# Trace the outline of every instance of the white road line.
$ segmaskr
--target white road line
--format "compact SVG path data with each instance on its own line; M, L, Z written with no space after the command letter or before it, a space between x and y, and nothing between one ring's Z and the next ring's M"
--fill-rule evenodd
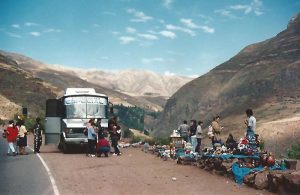
M36 154L42 163L46 170L51 182L53 189L55 195L59 195L59 192L55 181L51 173L49 168L43 158L37 153L38 154ZM29 145L28 148L34 152L34 151Z

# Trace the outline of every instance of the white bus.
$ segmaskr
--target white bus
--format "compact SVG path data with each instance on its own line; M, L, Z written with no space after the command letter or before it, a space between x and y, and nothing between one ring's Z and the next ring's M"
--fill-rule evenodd
M92 118L101 119L101 128L108 128L108 108L109 104L107 95L96 93L93 88L68 88L62 96L55 99L48 99L46 103L46 112L45 135L45 144L57 144L64 153L68 153L71 145L81 145L87 143L87 136L84 135L83 131L85 127L87 122Z

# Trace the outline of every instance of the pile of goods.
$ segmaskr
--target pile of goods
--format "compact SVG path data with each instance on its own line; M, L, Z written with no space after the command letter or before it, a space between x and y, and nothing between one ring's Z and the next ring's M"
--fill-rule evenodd
M282 190L286 192L300 192L300 172L290 170L296 168L295 164L296 160L276 160L273 154L265 151L262 152L259 147L259 142L258 138L255 142L250 143L246 138L242 138L236 145L236 147L227 147L218 143L212 148L205 148L203 151L203 155L197 161L197 166L213 173L226 176L233 179L239 184L244 183L250 186L252 186L258 189L268 189L274 192L278 192Z
M193 153L191 144L184 142L178 134L174 131L171 136L171 143L167 146L150 146L149 151L164 160L171 159L177 159L177 164L184 165L193 165L205 170L212 172L214 174L222 175L234 180L239 184L244 183L258 189L269 189L270 191L282 193L296 193L300 194L300 171L295 171L297 160L276 160L273 154L265 151L261 151L260 147L260 142L257 134L255 140L250 141L246 138L241 138L238 143L234 141L225 144L219 143L215 143L213 147L205 147L200 154L198 153Z

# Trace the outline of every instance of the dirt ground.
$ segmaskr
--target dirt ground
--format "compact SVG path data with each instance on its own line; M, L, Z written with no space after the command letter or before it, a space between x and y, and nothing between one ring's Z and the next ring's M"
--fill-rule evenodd
M272 194L266 191L256 190L243 185L238 185L233 181L221 176L215 175L193 166L183 165L177 165L175 160L164 161L154 155L142 152L140 148L127 148L121 150L123 156L113 156L97 158L87 157L83 153L63 154L58 151L55 146L42 146L41 151L41 155L45 160L51 171L56 181L60 194L114 194L118 195L153 194L228 194L265 194Z

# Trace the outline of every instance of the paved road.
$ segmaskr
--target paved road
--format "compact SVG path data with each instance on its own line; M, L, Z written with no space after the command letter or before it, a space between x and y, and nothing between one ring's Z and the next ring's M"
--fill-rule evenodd
M0 141L0 194L6 195L7 194L14 194L47 195L54 194L50 180L48 175L44 167L38 157L31 151L27 148L28 155L18 156L7 156L7 142L1 136Z

